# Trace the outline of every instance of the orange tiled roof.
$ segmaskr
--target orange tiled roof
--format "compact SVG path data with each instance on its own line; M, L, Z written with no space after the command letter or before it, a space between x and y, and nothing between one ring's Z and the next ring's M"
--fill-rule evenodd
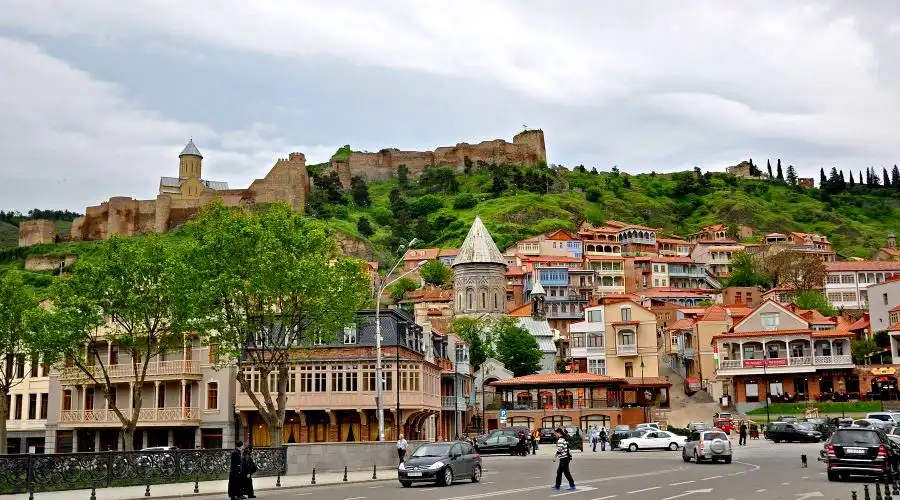
M531 309L532 303L527 303L520 306L516 306L508 311L508 316L513 317L531 317L532 313Z
M508 266L505 276L524 276L525 272L523 268L520 266Z
M696 263L690 257L670 256L671 257L663 256L658 257L652 257L651 261L656 262L677 263L692 264Z
M869 318L868 318L866 313L861 318L850 325L848 329L852 331L869 328L870 324Z
M879 250L890 256L892 256L896 257L900 256L900 249L894 248L884 247Z
M845 337L851 337L855 335L847 330L837 329L834 330L816 331L810 335L814 338L822 338Z
M809 334L813 332L807 328L805 329L790 329L767 331L732 332L724 333L713 336L713 339L720 338L736 338L749 337L772 336L795 334Z
M895 324L888 328L888 331L900 331L900 322L895 323Z
M843 262L829 262L825 263L827 271L840 271L879 270L900 271L900 262L894 261L845 261Z
M889 310L889 312L900 312L900 305L898 305Z
M498 381L491 383L492 386L517 386L574 383L609 383L622 382L623 379L616 378L605 375L594 374L590 373L562 373L558 374L535 374Z
M694 243L692 243L680 238L657 238L657 242L662 243L677 244L694 246Z
M572 234L567 231L561 229L552 232L546 235L546 239L559 241L578 240L582 239L572 235Z
M692 329L695 323L694 320L687 318L683 318L676 321L668 326L668 330L683 330Z
M727 311L723 307L719 306L710 306L700 318L700 321L724 321L727 317Z
M738 242L734 239L730 239L724 238L726 239L712 240L698 240L697 243L701 244L712 245L716 244L720 245L727 244L733 244Z
M666 377L659 376L655 377L625 377L624 380L626 385L637 386L661 386L659 385L671 386L671 384Z
M635 224L631 224L619 221L613 220L607 220L606 225L620 230L633 229L653 231L658 231L660 228L653 228L645 226Z

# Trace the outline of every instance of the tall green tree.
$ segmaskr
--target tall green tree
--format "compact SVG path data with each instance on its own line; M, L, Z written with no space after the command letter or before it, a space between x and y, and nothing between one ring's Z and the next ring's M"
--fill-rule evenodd
M361 235L365 237L369 237L375 234L375 231L371 224L370 220L365 216L361 216L357 222L357 230Z
M282 444L289 368L302 358L302 348L331 341L339 330L355 321L356 312L368 303L371 287L363 262L342 256L332 234L323 223L303 217L281 202L259 212L227 208L215 202L186 227L190 244L185 267L191 270L191 291L184 299L196 304L195 329L201 334L204 344L216 346L219 366L237 366L236 379L243 391L252 401L269 430L272 447ZM250 367L259 378L251 382Z
M894 165L892 170L891 177L891 186L896 190L900 191L900 168L896 165Z
M419 269L419 273L425 283L442 287L450 284L453 274L451 269L438 260L431 260Z
M888 188L892 187L891 186L891 179L890 177L887 169L883 167L882 177L883 181L883 187Z
M855 187L855 182L853 174L851 169L849 176L849 186L851 189Z
M784 182L785 180L782 169L781 162L780 158L778 159L777 160L777 170L776 179L781 182Z
M797 186L798 182L798 177L795 169L793 165L789 165L787 169L786 179L788 184L791 186Z
M795 294L792 299L795 305L803 309L816 310L825 316L832 317L837 315L837 311L824 294L817 290L809 290Z
M770 160L767 160L767 171L768 179L774 179L773 171L772 168Z
M41 339L35 334L34 323L38 310L38 302L25 285L19 271L8 270L0 276L0 353L4 353L3 368L0 372L0 454L7 454L7 424L10 410L7 406L7 398L2 396L10 393L10 390L24 380L24 374L14 372L17 366L25 363L20 360L27 360L32 363L37 363L43 353Z
M397 168L397 180L399 185L404 188L408 186L409 182L409 172L408 167L404 164L400 164Z
M876 354L883 351L883 349L879 347L873 339L867 338L864 339L852 341L851 347L851 351L854 364L860 365L871 364L871 357Z
M365 182L361 177L355 176L351 178L351 194L355 204L359 207L367 207L371 206L371 202L367 184Z
M761 271L759 263L755 257L746 252L743 251L733 254L731 264L732 271L726 282L728 286L744 287L749 286L767 286L769 283L765 276Z
M394 186L389 195L389 200L391 211L393 215L391 222L392 231L394 239L398 241L405 241L409 235L410 215L408 205L400 190Z
M543 355L535 338L526 330L519 326L514 318L505 317L499 320L492 326L493 336L495 340L497 358L503 363L506 368L513 372L516 377L533 374L540 370Z
M825 175L824 168L820 168L820 175L819 188L825 190L827 187L827 179Z
M57 281L52 288L52 309L43 312L39 334L46 353L45 362L60 366L63 376L97 386L122 426L125 450L133 449L134 432L144 405L142 392L151 362L157 362L162 354L185 349L187 334L193 325L193 302L187 299L191 283L184 259L184 246L158 235L150 235L138 238L112 238L102 243L94 258L78 260L71 275ZM125 373L132 392L126 396L120 391L122 380L112 376ZM118 350L117 360L111 360L108 353L111 347Z
M457 335L469 345L469 358L473 368L477 370L484 362L487 358L495 356L493 348L493 339L491 331L484 320L478 318L462 317L456 317L451 324L451 331Z

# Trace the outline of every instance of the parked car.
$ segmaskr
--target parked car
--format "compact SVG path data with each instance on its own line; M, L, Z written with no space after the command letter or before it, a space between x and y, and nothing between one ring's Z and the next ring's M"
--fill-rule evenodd
M542 428L539 430L540 434L539 442L540 444L551 443L555 443L557 440L554 428Z
M649 431L645 429L633 429L631 430L616 430L611 434L610 439L610 449L613 450L619 449L622 440L634 437L640 436Z
M798 422L798 419L794 416L779 416L774 420L777 422Z
M688 424L687 429L691 431L698 431L707 429L708 427L705 423L701 422L696 422Z
M766 435L766 439L769 439L776 443L796 441L797 442L817 442L822 440L822 434L811 427L806 426L802 423L774 422L768 424L765 431Z
M873 428L881 430L887 430L891 425L887 422L882 420L865 418L866 419L858 419L853 421L851 427L862 428Z
M883 422L882 427L886 429L891 426L895 426L900 425L900 413L894 412L871 412L866 414L865 420L877 420Z
M499 432L495 432L480 440L476 440L476 449L478 453L483 454L503 453L504 454L514 454L518 441L518 437L503 434Z
M699 463L703 460L709 460L713 462L717 462L721 459L725 464L730 464L732 460L732 446L727 434L718 430L703 430L692 432L683 445L682 458L684 462L689 462L693 459L695 463Z
M630 452L646 449L667 449L674 451L684 446L686 440L686 436L680 436L666 431L656 430L648 427L647 431L636 436L626 438L620 442L619 447Z
M413 482L433 482L444 487L451 484L457 479L469 479L474 483L480 482L482 472L482 461L480 456L471 445L462 441L451 441L425 444L416 449L411 456L398 466L398 479L403 487L410 487Z
M652 428L658 430L660 430L659 424L655 422L651 422L653 423L641 423L636 425L635 428L636 429Z
M825 458L828 481L837 481L852 475L881 476L888 474L894 475L898 471L899 457L886 434L871 427L838 428L825 446Z
M816 431L821 432L823 440L828 439L834 431L835 427L829 423L827 419L821 419L809 418L807 419L803 419L802 423L811 427Z

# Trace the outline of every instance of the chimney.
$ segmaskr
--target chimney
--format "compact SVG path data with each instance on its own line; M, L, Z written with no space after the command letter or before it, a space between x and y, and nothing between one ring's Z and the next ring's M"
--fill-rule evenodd
M888 248L895 249L896 247L896 237L895 233L889 233L887 237L887 244Z

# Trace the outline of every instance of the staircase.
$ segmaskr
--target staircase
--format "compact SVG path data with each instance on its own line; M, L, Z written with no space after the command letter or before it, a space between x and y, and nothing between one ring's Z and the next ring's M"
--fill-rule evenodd
M706 275L706 279L709 285L716 289L721 289L722 285L720 281L716 278L713 275L709 269L705 269Z

